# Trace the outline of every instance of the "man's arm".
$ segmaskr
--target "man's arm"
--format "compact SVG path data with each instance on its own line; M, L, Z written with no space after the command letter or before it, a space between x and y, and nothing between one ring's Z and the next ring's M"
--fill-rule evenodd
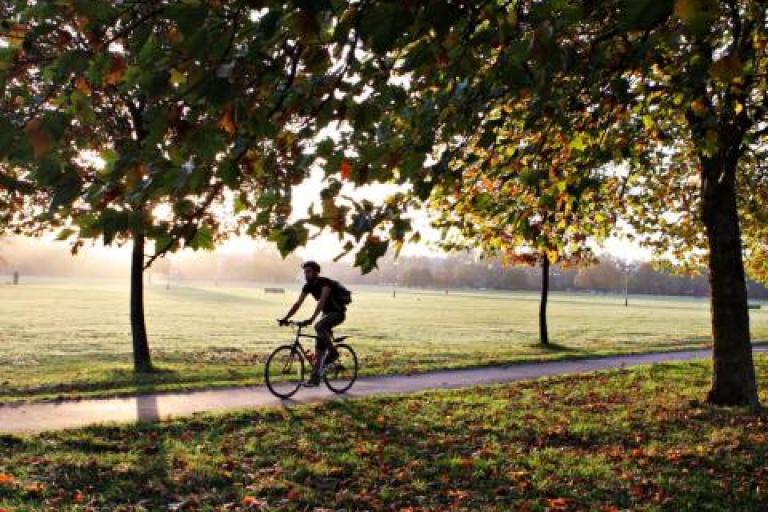
M293 305L288 312L280 321L281 323L286 322L298 311L306 298L307 293L302 291L302 292L297 300Z
M315 319L323 310L326 303L329 299L331 292L331 286L326 286L322 288L320 299L319 299L315 310L313 314L305 323L311 324Z

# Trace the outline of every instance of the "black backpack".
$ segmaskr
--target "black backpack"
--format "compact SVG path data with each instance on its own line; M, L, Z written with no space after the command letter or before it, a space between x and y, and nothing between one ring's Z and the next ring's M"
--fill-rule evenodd
M337 281L333 281L334 285L333 294L335 300L342 305L345 306L349 305L352 301L352 294L350 290Z

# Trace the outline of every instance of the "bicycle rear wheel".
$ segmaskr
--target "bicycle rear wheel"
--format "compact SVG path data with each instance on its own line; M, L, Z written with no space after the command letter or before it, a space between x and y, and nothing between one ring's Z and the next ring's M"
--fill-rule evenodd
M293 346L286 345L279 347L272 352L267 361L265 368L265 381L268 388L273 394L280 398L286 399L295 394L304 382L304 359L301 353Z
M345 392L351 388L357 378L358 372L358 362L357 357L354 351L349 345L343 344L335 345L340 357L334 362L328 365L323 376L327 387L332 391L340 394Z

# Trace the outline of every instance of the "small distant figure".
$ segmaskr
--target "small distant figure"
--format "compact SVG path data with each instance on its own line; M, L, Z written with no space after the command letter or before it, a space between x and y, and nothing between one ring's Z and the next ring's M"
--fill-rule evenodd
M13 284L18 286L20 277L18 271L14 271L13 276Z

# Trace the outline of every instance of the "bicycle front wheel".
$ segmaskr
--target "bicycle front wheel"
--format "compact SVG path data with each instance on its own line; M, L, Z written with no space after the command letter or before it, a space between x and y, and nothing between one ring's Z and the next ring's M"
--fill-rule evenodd
M268 388L273 394L280 398L285 399L289 398L297 392L304 382L304 359L301 353L295 347L286 345L276 348L268 358L265 369L265 381Z
M327 367L323 376L327 387L332 391L340 394L345 392L351 388L357 378L358 372L358 362L357 357L354 351L349 345L343 344L336 344L336 348L339 354L339 358Z

